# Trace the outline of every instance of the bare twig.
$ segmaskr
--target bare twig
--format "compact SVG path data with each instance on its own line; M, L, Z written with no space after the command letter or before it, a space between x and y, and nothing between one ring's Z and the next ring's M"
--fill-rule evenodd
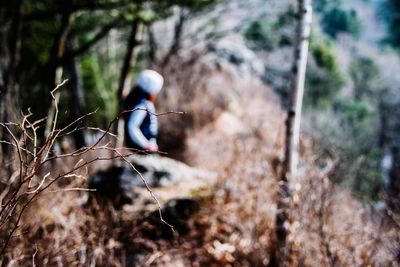
M8 133L11 136L12 142L0 140L0 143L4 143L10 145L17 151L19 160L19 170L16 174L19 179L15 186L10 178L6 194L1 194L1 200L7 198L0 211L0 228L3 232L5 226L8 225L6 237L0 251L0 255L4 254L9 243L15 232L18 228L22 217L29 205L45 191L49 189L54 183L62 178L81 178L84 176L75 172L87 168L90 164L100 161L108 161L118 159L127 163L140 177L147 190L158 206L160 220L174 230L172 226L163 219L160 202L159 201L145 179L141 174L127 158L136 154L141 150L133 149L127 149L122 147L116 148L111 147L112 142L101 143L107 136L116 137L110 131L114 123L122 116L127 113L142 110L157 116L172 114L186 114L182 112L171 111L157 114L145 109L138 108L130 110L126 110L122 112L110 122L105 130L92 127L85 127L89 129L100 132L101 134L94 144L78 149L70 153L66 153L59 155L51 155L55 141L62 136L68 135L83 128L73 127L82 120L96 113L97 110L86 114L74 120L62 128L57 129L58 118L59 114L58 103L58 99L55 94L68 80L65 80L50 92L54 103L55 111L54 116L51 120L50 132L46 134L45 140L42 141L42 145L38 146L37 130L41 127L40 124L47 119L43 119L33 122L29 121L32 114L29 109L27 114L22 114L22 120L21 124L9 122L0 124ZM75 165L64 172L53 177L50 171L42 176L41 171L50 162L61 159L75 158L82 157ZM88 153L101 150L111 152L111 156L101 157L94 157L84 160L85 157L91 155ZM86 191L88 192L96 190L75 187L49 191L49 193L76 191ZM33 189L31 184L34 177L38 177L38 181ZM14 134L10 127L16 127L18 134ZM33 266L35 264L34 260L37 250L32 257ZM16 217L12 216L18 207L18 212ZM21 136L22 142L18 140L17 136ZM11 216L14 220L10 220Z
M83 188L65 188L67 189L53 190L48 192L51 193L64 192L77 191L94 192L96 191L96 189L84 188Z
M36 267L35 261L35 257L38 252L38 249L36 245L36 249L32 256L32 266L35 267Z
M120 155L121 159L127 163L131 168L133 170L138 174L145 186L147 190L155 201L156 201L158 208L160 219L163 223L170 227L172 231L174 231L174 227L163 219L161 207L161 205L158 199L153 192L147 182L143 176L134 166L127 158L120 154L121 153L117 150L114 151L119 155Z
M21 149L18 141L14 134L12 132L6 124L2 123L0 123L0 125L4 127L7 131L11 137L17 149L19 159L20 177L20 182L22 182L23 178L23 169L22 171L23 165L23 161Z

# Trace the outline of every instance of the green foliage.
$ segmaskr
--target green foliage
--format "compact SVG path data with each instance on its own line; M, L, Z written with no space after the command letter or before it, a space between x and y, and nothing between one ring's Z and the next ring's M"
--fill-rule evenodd
M313 118L315 130L325 137L320 139L317 146L331 157L332 153L338 157L341 163L334 175L333 179L350 188L361 198L367 200L376 200L379 194L384 188L381 177L380 160L382 152L379 143L379 118L377 112L377 99L382 85L378 66L370 58L362 57L356 58L351 64L349 73L355 87L354 96L339 96L339 89L344 86L345 80L340 72L334 51L330 42L317 40L312 36L310 47L310 58L307 73L305 103L308 107L307 111Z
M248 42L250 47L255 50L263 50L272 51L277 48L287 46L293 44L294 35L295 19L295 11L293 8L289 8L287 11L279 15L276 21L270 21L264 18L257 19L251 22L245 27L244 32L244 36Z
M313 3L313 8L318 12L326 12L326 11L338 6L341 4L341 0L314 0Z
M336 38L337 34L341 32L348 33L352 35L353 37L357 38L360 36L362 27L360 19L359 19L356 11L352 10L348 11L343 9L339 6L337 6L332 8L325 11L322 15L322 28L327 34L333 38Z
M279 47L290 46L294 44L295 35L295 31L294 30L296 26L296 11L294 7L290 6L285 12L279 15L277 20L274 23L274 29L278 34L279 32Z
M106 126L110 120L112 120L116 114L117 110L116 86L112 86L112 80L117 79L111 75L107 71L100 63L99 56L94 53L88 55L83 57L81 61L81 67L83 82L85 86L85 98L87 105L87 110L90 111L98 110L95 116L88 118L92 125L102 126Z
M343 9L342 4L342 0L314 0L313 3L315 10L321 14L321 22L322 28L327 34L333 38L336 38L337 34L341 32L348 33L357 38L360 36L362 28L361 22L355 10L347 10Z
M335 112L339 118L341 130L345 134L340 134L342 138L347 138L339 142L342 156L346 160L344 169L350 172L352 178L348 181L355 191L368 198L373 198L378 188L383 186L380 180L380 168L379 164L380 150L378 146L377 133L377 128L372 126L377 122L377 115L368 102L353 100L346 98L338 101L335 106Z
M310 46L311 53L315 60L318 67L324 68L330 71L337 71L337 67L336 58L332 50L330 43L325 41L326 42L312 42Z
M344 115L341 119L341 124L346 127L352 127L356 130L358 130L367 124L368 119L372 112L367 103L360 101L356 101L346 98L347 99L342 99L338 101L335 105L335 111Z
M308 65L308 69L306 75L306 85L305 104L315 106L313 107L327 108L333 101L337 94L345 84L345 80L340 72L336 61L336 57L329 42L325 41L319 42L312 41L310 47L310 52L311 58Z
M255 20L249 24L247 28L244 33L245 38L247 39L251 47L256 50L264 50L271 51L275 49L278 43L277 35L274 32L272 25L268 23L259 20Z
M383 17L384 17L387 23L387 33L386 42L390 44L395 47L400 48L400 26L399 28L400 22L400 1L396 0L386 0L384 3L383 11L384 11Z
M358 57L351 63L350 70L350 75L352 79L354 86L354 98L359 100L365 96L376 97L378 92L381 88L380 79L380 72L379 68L376 64L371 58L365 57Z
M23 111L31 106L33 112L40 117L45 116L48 111L49 88L50 84L53 66L57 60L52 51L62 24L62 16L65 11L71 12L70 22L64 33L64 40L69 37L74 40L73 47L67 48L63 40L60 46L60 57L75 49L84 47L92 41L100 33L104 30L105 34L99 39L100 43L107 35L110 28L118 30L117 36L119 44L125 44L129 36L128 31L133 20L139 20L146 25L172 15L175 7L180 7L186 9L190 12L200 12L220 0L162 0L136 1L114 0L86 0L76 1L26 0L24 7L24 15L25 19L22 24L20 64L18 66L18 79L20 91L22 96L21 100ZM109 45L102 45L94 49L87 49L74 57L80 66L83 82L83 89L87 106L84 110L91 111L99 107L100 109L91 119L96 125L104 125L106 121L112 119L115 115L117 105L116 90L120 73L119 69L122 64L124 49L114 50L110 57ZM66 111L71 110L74 103L70 101L69 89L65 89L61 100L65 102L61 105ZM69 78L63 62L64 58L59 58L58 65L64 68L64 78ZM142 59L135 59L136 63ZM135 67L140 67L137 63Z
M173 14L172 7L179 6L177 7L185 8L189 10L193 13L199 12L207 8L211 7L222 0L162 0L158 1L154 0L155 1L151 1L151 8L158 17L159 18L165 18L170 16Z
M334 157L340 159L340 164L331 178L336 182L341 184L347 187L357 194L360 198L367 200L374 200L378 198L378 193L383 191L383 184L380 173L380 163L381 151L378 144L378 135L379 127L374 127L378 122L378 116L376 113L375 108L365 101L356 101L348 97L340 97L335 100L332 109L321 110L320 108L314 109L310 115L313 119L314 129L317 133L318 145L321 155L325 155L330 158Z

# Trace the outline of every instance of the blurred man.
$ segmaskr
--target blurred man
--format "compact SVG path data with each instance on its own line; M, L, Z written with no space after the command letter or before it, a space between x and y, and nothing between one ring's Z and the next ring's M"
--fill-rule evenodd
M160 74L152 70L145 70L140 73L135 86L124 101L124 110L130 110L135 109L134 111L127 113L124 118L125 120L125 140L127 147L141 150L149 152L154 152L158 151L157 139L158 127L157 118L155 113L154 101L156 96L162 88L164 80Z

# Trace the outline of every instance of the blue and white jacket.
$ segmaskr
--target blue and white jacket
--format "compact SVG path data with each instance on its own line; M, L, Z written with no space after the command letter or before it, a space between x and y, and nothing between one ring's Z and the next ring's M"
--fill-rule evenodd
M155 113L155 108L153 102L145 99L142 99L137 105L133 107L134 111L131 112L127 120L126 125L126 129L128 133L128 136L133 145L140 149L144 149L149 146L150 142L156 142L158 131L158 127L157 118L154 113Z

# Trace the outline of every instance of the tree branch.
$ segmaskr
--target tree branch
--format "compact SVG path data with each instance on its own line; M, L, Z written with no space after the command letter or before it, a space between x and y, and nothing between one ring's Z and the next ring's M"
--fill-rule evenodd
M71 57L79 56L86 52L99 42L101 40L108 35L109 32L114 28L118 27L123 20L123 16L121 15L109 23L104 26L91 40L82 45L82 46L71 51L67 51L64 56L62 60L64 61L66 58Z

